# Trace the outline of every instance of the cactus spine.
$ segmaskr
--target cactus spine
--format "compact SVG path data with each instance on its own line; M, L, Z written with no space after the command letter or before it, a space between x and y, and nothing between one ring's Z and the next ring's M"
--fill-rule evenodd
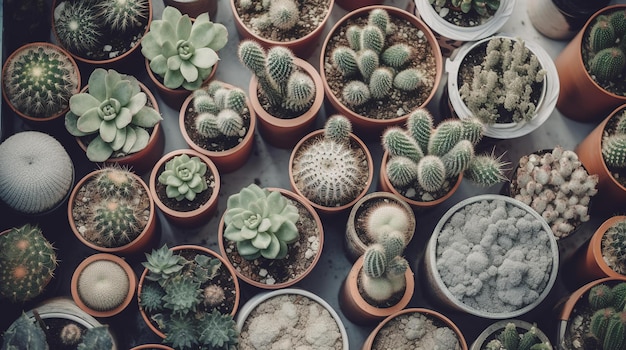
M129 28L141 26L143 20L145 20L149 13L149 0L107 0L99 3L97 6L104 16L104 21L114 29L123 31Z
M68 48L69 51L82 53L92 50L99 44L103 31L100 25L99 12L94 10L88 2L80 1L64 1L55 11L54 27L58 38L63 47Z

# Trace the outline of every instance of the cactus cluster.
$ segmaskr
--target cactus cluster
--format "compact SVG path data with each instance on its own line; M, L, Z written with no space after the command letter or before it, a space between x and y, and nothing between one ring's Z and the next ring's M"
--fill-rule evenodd
M9 230L0 236L0 296L7 298L13 302L22 302L27 301L41 294L51 279L58 264L56 253L51 243L44 237L40 228L36 225L26 224Z
M78 277L77 288L78 295L85 305L94 310L101 311L110 311L122 305L128 294L130 282L130 278L135 278L128 275L124 269L118 263L108 260L96 260L85 267Z
M509 322L495 338L487 343L483 350L552 350L552 346L548 343L542 343L537 334L537 328L533 326L521 335L515 323Z
M535 153L521 157L514 177L511 183L511 196L530 206L541 215L551 227L554 236L558 239L566 237L584 222L589 221L589 204L593 196L597 193L598 175L589 175L574 151L565 150L560 146L556 146L553 150L543 153Z
M546 72L541 65L536 55L526 47L524 40L504 37L494 37L487 41L484 51L484 57L480 64L466 68L470 71L472 79L468 81L464 81L459 90L460 95L462 100L474 116L486 124L492 124L500 122L521 122L531 120L536 114L537 107L533 91L537 89L544 89L544 83ZM502 113L510 114L507 120L503 120Z
M420 108L411 113L407 119L406 130L399 127L390 127L383 133L382 140L383 149L389 153L389 159L386 168L389 180L396 189L419 187L421 194L416 195L423 201L431 201L445 194L440 192L452 181L462 173L469 179L482 186L491 186L506 179L503 173L504 163L492 155L475 155L474 148L482 136L482 125L480 121L474 118L466 120L445 120L436 127L433 126L433 117L426 109Z
M164 245L145 254L147 260L142 263L148 272L139 297L139 305L158 326L166 336L164 342L177 349L231 349L238 343L238 335L233 318L228 314L223 314L220 308L225 299L226 291L217 279L222 265L219 259L198 253L192 258L175 253Z
M602 238L602 251L604 259L609 267L621 275L626 275L626 221L622 220L617 222L606 230Z
M89 92L78 93L70 98L70 110L65 117L65 126L69 133L78 137L97 135L87 146L87 157L94 162L103 162L112 157L121 156L138 152L147 146L150 138L148 130L161 121L162 117L156 109L149 105L146 93L142 91L137 79L129 75L121 74L114 70L107 70L100 68L96 68L89 77Z
M362 151L352 148L350 139L351 123L344 115L332 115L326 122L323 135L305 144L298 150L292 165L293 176L301 193L307 198L313 202L323 206L331 207L344 205L352 201L363 191L367 181L368 167L361 158Z
M500 5L500 0L429 0L430 4L434 5L439 12L443 7L448 6L458 8L461 12L466 13L475 13L482 17L491 17L490 13L497 11Z
M349 46L337 46L330 55L332 63L346 79L350 79L344 87L342 93L342 102L351 107L360 106L372 100L380 100L388 97L394 89L405 91L414 91L424 84L425 74L418 69L409 67L409 63L415 54L409 45L401 43L391 45L385 41L388 34L393 31L388 12L383 9L374 9L369 12L367 24L362 26L352 25L346 29L345 33Z
M69 100L72 95L78 92L80 85L79 72L72 58L65 52L55 45L44 43L26 45L16 50L14 54L7 60L2 78L3 90L10 104L18 111L24 115L33 118L49 118L64 112L69 106Z
M588 302L594 313L591 319L589 327L590 336L594 338L599 346L598 348L604 350L617 350L626 348L626 282L621 282L612 287L603 283L598 284L591 288L588 294Z
M197 195L208 188L207 181L205 176L207 169L207 164L202 161L199 157L189 157L186 153L173 158L165 163L165 170L158 177L158 182L166 186L166 194L168 198L174 198L178 201L185 199L189 201L193 201Z
M249 22L256 31L262 31L270 29L280 31L287 31L295 27L298 23L300 18L299 1L293 0L266 0L258 2L247 0L240 0L239 4L244 13L254 13L258 14Z
M602 157L607 167L614 168L626 168L626 111L622 111L611 118L611 123L615 125L611 128L605 128L605 132L601 142Z
M384 234L379 242L371 244L366 250L364 254L363 265L360 275L362 288L366 296L377 302L388 301L395 293L405 290L406 284L405 273L408 267L408 262L402 256L405 247L407 243L404 234L398 231L391 231Z
M312 78L307 74L299 69L295 62L295 57L292 51L287 48L275 45L266 52L260 44L252 40L247 40L240 44L238 50L238 56L243 65L251 71L257 78L262 91L270 105L298 113L302 113L311 107L316 93L316 88Z
M619 10L609 13L598 15L591 26L586 37L589 51L587 52L589 59L585 61L587 66L588 72L600 83L616 82L623 76L623 72L626 65L625 47L624 44L626 36L626 14L624 10Z
M261 257L268 259L284 259L288 253L288 245L298 241L299 233L296 224L299 219L299 215L297 207L278 191L271 191L261 188L254 183L242 189L239 193L231 195L228 199L226 210L224 214L224 239L236 242L237 251L244 259L251 260Z
M210 139L216 138L221 136L232 137L240 137L244 136L246 131L244 123L243 115L247 110L246 97L244 92L238 88L231 88L224 86L220 81L213 81L206 88L202 88L194 91L192 103L194 108L197 113L194 122L195 128L200 135L205 138Z

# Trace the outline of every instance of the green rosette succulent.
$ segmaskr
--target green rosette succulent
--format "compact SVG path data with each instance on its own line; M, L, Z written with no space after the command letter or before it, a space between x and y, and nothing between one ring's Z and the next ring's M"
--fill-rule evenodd
M136 78L127 75L121 74L114 70L107 70L98 67L91 73L88 84L89 88L87 92L77 94L70 97L70 112L66 113L65 122L66 129L73 135L79 137L99 133L87 146L87 157L94 162L103 162L110 158L114 153L126 155L140 151L147 146L150 136L147 129L153 127L162 120L161 115L153 108L147 105L147 95L142 91Z
M188 15L182 15L180 11L173 7L168 6L163 10L162 19L152 21L148 33L143 37L141 53L150 61L150 69L162 78L165 86L171 89L182 87L188 90L195 90L199 88L204 80L208 78L213 67L219 59L216 52L226 45L228 36L226 27L221 24L211 22L207 13L200 14L193 22Z
M255 184L251 184L236 194L229 196L227 203L227 208L224 215L225 228L224 233L225 238L236 243L239 254L246 259L251 260L261 257L272 259L282 259L287 255L288 249L287 245L298 240L299 233L295 224L299 218L298 209L292 204L279 191L271 191L261 188Z
M207 169L207 165L198 157L190 157L186 154L182 154L171 159L165 165L165 171L160 174L158 178L159 183L166 185L166 194L168 198L174 198L178 201L185 199L193 201L197 195L208 188L205 176Z

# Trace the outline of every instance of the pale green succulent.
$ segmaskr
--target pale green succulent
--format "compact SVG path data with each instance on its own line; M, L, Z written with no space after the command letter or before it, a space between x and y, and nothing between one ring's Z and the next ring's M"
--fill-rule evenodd
M224 236L228 240L236 242L238 254L250 261L261 256L270 259L282 259L287 255L288 249L287 245L298 240L299 233L295 223L299 220L298 208L289 202L280 192L263 189L255 184L251 184L236 194L229 196L227 203L227 208L224 214L225 229Z
M87 157L93 162L103 162L110 158L114 153L126 155L140 151L147 146L150 136L147 129L153 127L162 120L161 115L153 108L147 105L148 99L146 93L142 91L137 79L128 75L121 74L114 70L107 70L97 67L90 76L88 84L88 91L74 95L70 98L70 112L66 113L65 122L66 129L73 135L79 137L95 134L99 134L87 146Z
M150 69L162 78L165 86L171 89L182 87L188 90L195 90L199 88L204 80L208 78L213 67L219 59L216 52L226 45L228 35L226 27L221 24L211 22L207 13L200 14L193 22L188 15L183 15L176 8L167 6L163 11L162 19L152 21L148 33L143 37L141 53L150 61Z
M197 195L208 188L205 176L207 169L207 165L198 157L190 157L186 154L182 154L166 162L165 167L165 171L160 174L158 178L159 183L166 185L166 194L168 198L175 198L178 202L185 198L190 201L193 201Z

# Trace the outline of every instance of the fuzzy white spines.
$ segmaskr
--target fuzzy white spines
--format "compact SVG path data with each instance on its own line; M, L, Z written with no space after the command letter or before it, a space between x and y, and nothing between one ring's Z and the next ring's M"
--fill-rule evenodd
M118 264L112 261L104 260L98 260L87 265L78 278L78 292L79 296L85 305L97 311L109 311L114 309L122 304L126 298L130 286L129 277L123 268Z
M45 133L34 131L25 131L13 135L5 140L0 146L0 199L10 207L19 212L31 215L41 214L52 209L64 200L73 183L74 169L72 161L63 146L53 137Z

